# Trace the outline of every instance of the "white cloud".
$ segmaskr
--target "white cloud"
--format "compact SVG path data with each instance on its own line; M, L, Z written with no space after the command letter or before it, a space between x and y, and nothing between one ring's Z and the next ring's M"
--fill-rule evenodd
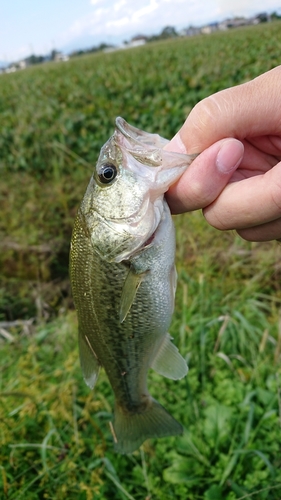
M159 2L158 2L155 0L151 0L149 4L146 6L134 12L132 16L132 20L138 20L156 10L159 6Z
M127 1L125 0L120 0L116 2L113 6L114 11L117 12L122 9L122 7L126 5L127 3Z
M115 21L110 21L106 22L105 26L108 28L114 28L114 27L118 28L122 27L127 26L130 24L130 18L126 16L119 19L113 20Z
M280 3L278 4L276 0L264 0L262 6L259 6L259 4L253 0L217 0L218 12L221 18L225 18L229 16L239 16L250 17L262 11L271 13L274 11L280 11Z
M129 24L133 22L138 22L142 18L149 16L149 14L156 10L159 6L159 0L150 0L146 5L136 9L136 5L135 1L131 0L118 0L113 4L109 18L106 23L107 27L119 26L123 26Z
M95 11L94 16L96 19L101 18L109 13L110 9L108 8L106 8L102 7L102 8L97 9L97 11Z

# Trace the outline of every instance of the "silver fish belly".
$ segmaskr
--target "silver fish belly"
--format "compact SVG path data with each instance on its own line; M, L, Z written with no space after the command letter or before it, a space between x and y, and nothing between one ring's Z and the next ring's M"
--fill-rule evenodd
M116 121L116 131L102 149L96 168L76 217L72 236L70 258L70 274L74 301L78 316L80 361L85 382L93 389L97 379L100 366L104 367L115 395L113 434L116 452L132 453L148 438L175 435L182 433L182 426L156 401L151 397L147 389L147 374L150 367L165 376L176 380L185 376L188 369L186 363L171 340L168 331L174 306L174 298L176 286L174 225L168 206L163 197L165 191L182 173L193 158L163 150L166 140L157 135L145 133L129 125L120 117Z

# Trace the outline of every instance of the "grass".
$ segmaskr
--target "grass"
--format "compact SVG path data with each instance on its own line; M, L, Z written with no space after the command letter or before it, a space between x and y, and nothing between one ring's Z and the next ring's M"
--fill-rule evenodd
M176 216L178 285L175 311L170 331L190 367L187 377L177 382L165 379L152 371L149 375L149 391L185 426L183 437L150 440L129 457L114 454L109 424L112 417L113 395L103 371L93 392L84 385L78 360L76 315L71 300L67 271L69 239L76 209L87 184L98 150L112 132L115 115L120 114L136 125L168 137L174 133L197 100L221 88L247 80L277 64L280 59L280 23L211 36L158 44L122 53L89 56L61 65L47 65L0 78L1 148L1 174L0 203L3 214L0 223L1 242L0 337L0 498L12 500L25 499L125 500L240 500L244 499L281 500L281 326L280 245L275 242L259 244L244 242L234 232L222 233L209 227L199 212Z
M184 380L177 382L167 380L153 372L149 375L151 393L185 425L184 437L148 441L131 456L114 455L108 422L112 417L113 398L106 377L102 372L95 392L89 391L82 379L78 360L76 314L72 311L64 312L54 321L26 327L26 332L21 325L10 328L11 340L2 340L1 351L2 355L0 397L0 458L4 497L12 499L27 498L137 499L150 498L231 499L250 498L255 493L259 499L279 499L281 490L280 457L281 425L281 363L280 291L268 295L267 287L276 285L273 270L280 259L280 246L276 243L260 245L243 242L233 235L219 233L209 228L200 213L177 217L178 234L179 278L175 315L170 331L189 363L190 371ZM267 254L267 268L262 272L262 257ZM220 237L219 256L216 241Z

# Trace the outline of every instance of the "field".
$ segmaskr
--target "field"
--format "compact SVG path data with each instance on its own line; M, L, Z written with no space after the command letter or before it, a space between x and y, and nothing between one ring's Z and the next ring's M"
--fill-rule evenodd
M168 380L150 371L149 390L185 427L183 437L150 440L129 457L114 454L109 426L112 417L113 395L103 371L93 392L83 382L78 359L76 314L73 307L68 276L68 251L73 221L100 148L113 132L115 116L120 115L137 127L171 138L194 105L203 98L221 89L247 81L281 63L281 26L279 22L205 36L161 42L130 50L81 57L65 63L51 63L0 77L0 205L1 209L0 230L0 495L0 499L118 500L281 500L281 246L276 242L260 244L244 242L233 232L222 233L208 226L200 212L176 216L178 285L175 310L170 332L190 367L187 378L177 382Z

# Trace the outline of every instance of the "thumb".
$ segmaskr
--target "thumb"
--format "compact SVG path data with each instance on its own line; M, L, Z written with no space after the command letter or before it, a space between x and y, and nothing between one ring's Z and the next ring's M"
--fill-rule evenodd
M226 185L243 158L244 148L243 144L239 141L230 137L217 142L205 150L196 158L177 182L171 186L166 194L166 198L171 209L172 213L180 213L206 207L217 198ZM187 153L178 133L164 149L182 153Z

